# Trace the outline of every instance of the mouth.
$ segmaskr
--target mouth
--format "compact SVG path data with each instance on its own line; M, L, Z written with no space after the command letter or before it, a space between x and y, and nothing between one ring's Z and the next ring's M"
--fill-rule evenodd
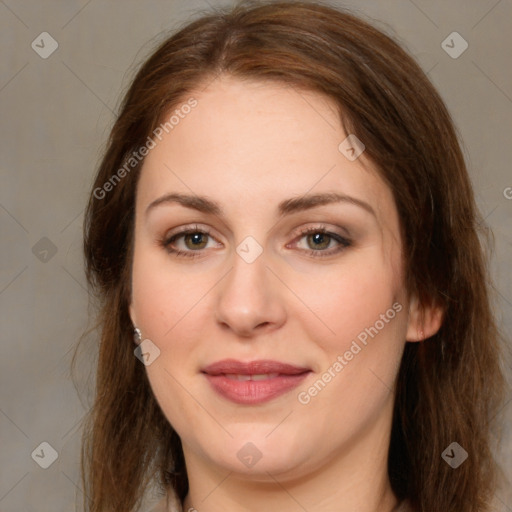
M240 404L254 405L267 402L284 394L297 386L311 373L311 369L271 360L261 360L249 362L243 362L231 359L226 359L212 364L202 369L203 373L215 392L229 401Z

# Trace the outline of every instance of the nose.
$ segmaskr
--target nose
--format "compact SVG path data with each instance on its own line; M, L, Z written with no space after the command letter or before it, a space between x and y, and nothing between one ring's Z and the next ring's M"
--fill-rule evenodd
M286 311L283 299L283 285L268 267L264 251L256 260L250 263L246 261L236 253L233 256L233 266L217 288L216 311L216 319L223 329L229 329L238 336L246 338L273 331L284 324L286 317Z

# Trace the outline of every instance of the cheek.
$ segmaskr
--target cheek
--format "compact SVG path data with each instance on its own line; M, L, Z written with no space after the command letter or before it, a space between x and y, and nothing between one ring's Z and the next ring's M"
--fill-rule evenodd
M197 324L187 321L189 317L197 313L201 308L197 308L203 296L211 286L205 276L197 273L190 273L171 266L165 260L165 256L157 254L153 255L147 252L143 255L141 250L140 255L136 254L134 258L132 277L132 304L135 315L145 337L162 342L173 337L173 334L183 328L182 324L187 324L187 332L191 335L194 328Z
M329 329L318 330L319 322L315 317L307 324L307 337L315 342L322 352L322 366L315 381L308 387L301 388L300 402L310 414L310 418L322 417L325 410L331 410L329 424L325 426L325 436L335 439L342 435L351 436L354 432L375 421L383 406L387 404L398 370L405 341L408 304L401 283L401 275L383 260L374 257L350 262L333 277L332 271L321 287L311 287L311 279L303 279L301 291L308 299L308 304ZM342 407L332 408L333 403L342 404ZM341 435L339 428L340 423L345 426ZM318 334L327 331L327 336Z
M200 391L195 388L196 383L188 379L196 370L197 359L195 350L200 349L200 340L204 340L205 311L201 299L211 286L199 275L186 275L178 270L171 271L159 258L147 253L141 253L140 257L136 254L133 262L132 285L132 306L145 340L149 339L159 347L160 355L145 369L155 397L168 420L176 430L182 433L187 432L190 425L201 421L205 411L194 400L190 399L190 392L193 396L200 395Z
M401 276L399 272L381 258L376 257L377 249L373 255L369 250L364 256L356 255L350 258L334 272L330 267L321 268L315 277L303 275L297 282L297 295L307 298L305 302L315 314L310 323L310 337L318 339L318 332L327 333L321 338L334 350L341 350L361 333L378 322L377 327L381 327L381 315L385 316L386 329L381 329L391 335L391 323L395 327L402 326L403 322L391 307L398 302L402 307L397 309L405 310L402 293ZM320 319L325 328L318 330ZM316 328L316 338L314 333Z

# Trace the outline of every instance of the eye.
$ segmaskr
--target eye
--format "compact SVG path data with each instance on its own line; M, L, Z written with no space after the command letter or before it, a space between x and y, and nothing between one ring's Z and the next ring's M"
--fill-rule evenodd
M166 238L161 240L161 244L168 252L178 256L191 257L196 257L201 255L200 251L207 248L208 238L212 236L209 231L204 229L200 229L196 226L192 229L185 229ZM184 249L180 248L178 241L182 241L184 245Z
M299 240L305 239L308 247L304 250L310 255L314 257L324 257L339 253L343 250L352 245L351 240L337 233L329 231L323 226L321 227L313 227L301 230Z
M298 240L306 239L307 248L302 248L306 253L314 257L324 257L333 255L338 253L352 245L352 241L340 234L328 230L324 226L319 227L311 227L300 231ZM177 256L192 258L201 256L204 249L208 248L208 238L213 238L207 229L200 229L197 225L192 228L185 228L181 231L173 234L159 241L160 245L166 249L166 251ZM182 242L181 247L179 242Z

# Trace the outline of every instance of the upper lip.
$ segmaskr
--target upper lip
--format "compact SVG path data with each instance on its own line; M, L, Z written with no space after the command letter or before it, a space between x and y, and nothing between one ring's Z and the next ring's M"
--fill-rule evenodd
M269 360L257 360L248 362L244 362L232 359L225 359L213 363L203 368L201 372L211 375L233 374L244 375L256 375L276 373L286 375L298 375L310 371L309 368L294 365L277 361Z

